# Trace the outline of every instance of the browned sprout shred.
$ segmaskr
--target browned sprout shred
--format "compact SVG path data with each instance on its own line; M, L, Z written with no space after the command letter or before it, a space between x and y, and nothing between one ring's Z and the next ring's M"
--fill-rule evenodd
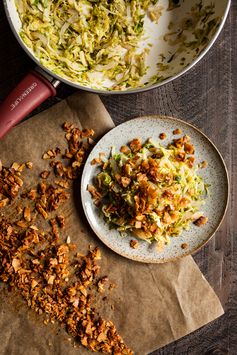
M99 248L89 248L87 256L75 251L76 246L72 244L69 236L64 243L58 229L65 227L65 217L59 213L56 217L52 217L52 212L58 209L69 197L69 192L65 191L71 185L70 180L77 178L91 143L92 130L81 130L66 122L63 127L68 143L68 148L63 156L65 163L53 160L60 154L60 148L52 149L43 155L43 159L50 159L55 174L61 178L55 181L55 185L45 182L41 182L30 190L19 193L23 185L23 180L19 177L23 169L22 165L15 163L10 169L0 166L0 206L3 212L0 216L0 280L6 283L12 289L18 290L29 307L39 314L45 315L44 324L57 321L66 328L67 332L88 349L94 352L101 352L106 354L127 355L133 353L124 343L115 326L111 321L105 320L98 316L90 289L92 285L97 285L97 292L104 292L108 280L107 276L98 278L100 269L97 261L102 258ZM49 220L51 227L50 231L43 230L37 227L37 221L43 218ZM5 208L15 210L15 217L12 211L11 218L7 219L8 214L4 214ZM32 164L26 163L26 167L31 168ZM27 200L27 206L21 206Z

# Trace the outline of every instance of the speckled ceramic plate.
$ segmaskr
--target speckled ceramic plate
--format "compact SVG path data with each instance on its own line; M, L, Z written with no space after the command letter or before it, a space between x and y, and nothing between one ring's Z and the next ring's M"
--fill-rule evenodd
M224 217L227 208L229 187L227 170L224 162L220 154L214 145L203 133L193 126L183 121L171 117L153 116L148 116L131 120L114 128L103 137L96 145L89 156L83 171L81 188L82 202L85 213L91 227L104 244L117 253L127 258L142 262L153 263L160 263L170 261L186 255L191 254L206 244L214 234L220 225ZM126 144L134 138L139 137L144 141L149 138L158 139L159 134L163 132L167 133L167 138L163 143L170 142L174 137L172 133L175 128L182 128L182 133L190 136L195 148L196 163L206 160L208 163L208 168L200 170L200 174L210 186L210 195L202 209L209 220L207 224L201 228L192 224L189 231L185 231L178 237L171 238L171 244L165 247L163 251L158 252L154 243L150 245L145 241L139 240L139 247L136 249L132 249L129 244L131 239L137 239L131 234L123 238L117 230L110 230L108 225L104 222L103 218L94 204L87 189L88 184L90 184L99 171L98 167L91 165L91 161L98 156L100 152L104 152L109 155L112 145L118 151L121 146ZM183 250L180 246L184 243L188 244L188 248Z

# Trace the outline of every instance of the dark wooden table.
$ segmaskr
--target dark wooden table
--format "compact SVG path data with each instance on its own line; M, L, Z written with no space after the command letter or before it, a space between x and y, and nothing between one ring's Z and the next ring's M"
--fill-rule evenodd
M232 188L229 209L224 222L216 235L209 244L194 256L195 260L211 285L215 290L225 308L225 315L210 324L172 344L153 353L155 355L188 354L192 355L213 354L237 354L237 198L237 186L236 182L237 168L237 32L237 1L233 0L230 14L225 27L215 45L203 60L185 75L171 83L149 92L137 94L101 97L116 125L130 118L147 114L162 114L181 118L194 124L209 136L217 146L225 159L230 175ZM7 22L1 1L0 8L0 100L2 100L6 95L23 76L34 65L20 47L12 34ZM57 97L42 105L37 111L44 109L72 93L73 89L61 84Z

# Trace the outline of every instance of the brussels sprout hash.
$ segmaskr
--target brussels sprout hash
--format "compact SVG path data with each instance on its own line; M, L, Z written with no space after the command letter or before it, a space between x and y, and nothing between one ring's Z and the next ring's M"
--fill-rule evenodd
M170 242L170 238L180 235L183 230L188 230L192 221L198 226L205 224L208 220L200 209L205 202L208 186L198 174L198 170L203 167L203 164L195 165L194 148L187 135L174 140L165 147L159 142L149 138L144 144L137 138L133 139L128 145L121 147L119 153L112 148L110 156L107 160L102 153L91 164L99 164L100 170L93 184L88 186L88 190L91 194L95 204L102 212L104 218L111 228L115 228L122 233L130 233L150 243L156 241L160 250Z

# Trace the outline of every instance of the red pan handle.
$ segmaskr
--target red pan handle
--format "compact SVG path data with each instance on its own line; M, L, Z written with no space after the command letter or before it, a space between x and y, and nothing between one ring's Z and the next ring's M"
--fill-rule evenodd
M31 71L16 87L0 105L0 139L13 127L31 112L38 106L48 98L56 95L56 89L47 79L37 72Z

